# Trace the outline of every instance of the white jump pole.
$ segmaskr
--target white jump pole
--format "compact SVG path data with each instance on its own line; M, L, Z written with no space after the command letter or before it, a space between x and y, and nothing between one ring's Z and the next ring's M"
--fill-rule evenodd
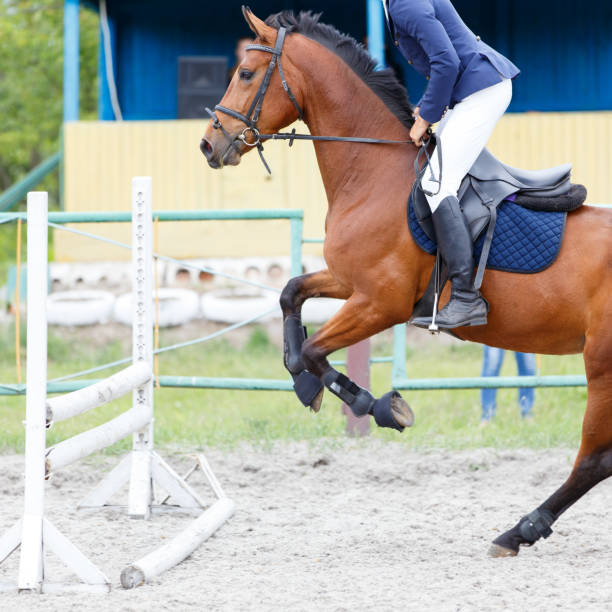
M153 262L152 177L134 177L132 181L132 263L133 285L133 321L132 325L133 364L145 363L152 373L153 367L153 319L152 312L154 267ZM133 390L133 407L148 416L147 424L133 435L133 445L128 506L128 515L134 518L149 519L152 502L152 468L151 461L153 449L153 380L151 379Z
M147 383L152 378L152 370L146 362L139 362L113 375L106 379L77 391L47 400L47 425L68 419L104 405L127 394L137 386Z
M163 546L128 566L121 572L120 581L124 588L129 589L143 585L184 560L188 557L207 539L229 519L235 513L235 503L227 497L204 455L199 453L197 467L201 469L218 499L215 503L204 512L184 530Z
M128 515L134 518L149 519L153 509L158 509L153 503L153 482L155 481L171 494L175 506L165 505L162 510L181 510L196 511L205 506L197 494L153 450L153 380L152 375L153 353L153 238L152 177L134 177L132 181L132 220L133 366L102 382L97 390L89 391L87 403L89 408L99 403L95 397L98 391L104 390L105 397L118 397L117 390L133 389L133 405L130 411L96 429L59 444L48 452L47 464L51 471L85 455L86 448L102 448L102 437L109 443L133 432L133 449L78 506L90 510L109 506L109 499L129 482ZM69 406L69 400L50 400L51 413L55 414L58 403L60 416L75 412L74 406ZM84 402L83 395L75 395L78 402ZM139 376L131 376L139 371ZM108 390L110 384L114 390Z
M205 511L184 530L169 542L126 568L121 572L120 579L122 586L127 589L138 587L178 564L190 555L235 513L235 503L230 498L221 498Z
M51 472L112 444L133 432L133 450L83 501L79 507L94 508L108 507L107 501L129 480L128 514L133 517L149 519L153 503L153 480L167 492L166 499L155 508L165 511L202 509L206 503L153 449L153 381L152 292L153 280L152 181L150 177L135 177L132 182L133 274L134 311L133 330L133 365L93 386L58 398L46 400L47 356L47 327L46 308L48 273L48 202L47 193L28 193L28 271L26 436L24 516L0 538L0 563L22 544L17 586L0 584L0 591L17 588L21 591L44 592L80 591L107 592L110 588L109 580L81 552L44 517L45 477ZM200 455L197 462L219 499L173 540L125 569L120 580L127 589L140 585L184 560L234 514L235 504L226 497L204 456ZM46 449L46 430L52 423L81 414L122 396L133 389L133 405L131 409L106 423ZM81 580L81 584L56 584L46 581L44 553L48 550L55 553ZM167 498L173 498L174 505L166 505Z
M133 408L109 421L99 426L72 437L59 443L48 450L46 460L46 473L49 475L71 464L76 461L108 447L123 439L135 431L147 426L149 421L149 416L138 409Z
M27 199L27 373L25 439L25 479L24 510L21 540L21 552L18 581L18 590L40 592L43 580L43 525L45 482L46 418L45 410L47 371L47 324L46 309L48 274L48 194L44 192L29 192Z
M83 587L91 591L106 592L111 587L108 579L64 536L44 516L46 432L47 336L47 320L46 313L48 270L48 194L43 192L29 192L28 196L27 213L27 254L28 273L27 278L27 361L25 479L24 509L21 537L21 551L17 587L20 592L49 592L56 588L62 591L66 586L49 584L45 579L45 567L44 552L54 552L84 583Z

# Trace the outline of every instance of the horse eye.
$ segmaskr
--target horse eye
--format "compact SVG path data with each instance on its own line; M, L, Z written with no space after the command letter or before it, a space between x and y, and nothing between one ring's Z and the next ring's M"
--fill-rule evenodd
M254 74L252 71L246 70L241 70L239 75L241 80L248 81L252 78Z

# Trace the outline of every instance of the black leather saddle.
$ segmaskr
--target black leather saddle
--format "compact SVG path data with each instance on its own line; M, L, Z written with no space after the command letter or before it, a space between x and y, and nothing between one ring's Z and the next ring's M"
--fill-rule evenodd
M571 163L547 169L532 171L514 168L501 162L486 149L484 149L461 184L458 194L461 207L468 221L474 242L494 218L496 208L506 199L514 195L516 203L532 209L549 211L568 212L581 206L586 199L586 189L581 185L574 185L570 183ZM412 200L416 216L424 232L435 242L435 235L429 206L421 186L420 180L427 169L427 165L418 170L412 193Z

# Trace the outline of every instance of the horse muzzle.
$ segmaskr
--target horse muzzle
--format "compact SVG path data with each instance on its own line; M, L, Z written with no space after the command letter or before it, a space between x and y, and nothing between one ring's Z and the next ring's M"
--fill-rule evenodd
M207 161L209 166L214 169L220 169L226 166L236 166L240 164L241 158L240 146L234 141L229 143L225 140L217 144L212 138L203 137L200 144L200 149Z

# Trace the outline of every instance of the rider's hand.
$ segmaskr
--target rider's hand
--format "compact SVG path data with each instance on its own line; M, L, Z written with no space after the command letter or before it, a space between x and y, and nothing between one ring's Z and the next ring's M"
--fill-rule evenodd
M410 132L410 137L416 146L421 146L423 137L427 132L427 131L430 126L429 122L423 119L418 113L418 106L415 110L415 122Z

